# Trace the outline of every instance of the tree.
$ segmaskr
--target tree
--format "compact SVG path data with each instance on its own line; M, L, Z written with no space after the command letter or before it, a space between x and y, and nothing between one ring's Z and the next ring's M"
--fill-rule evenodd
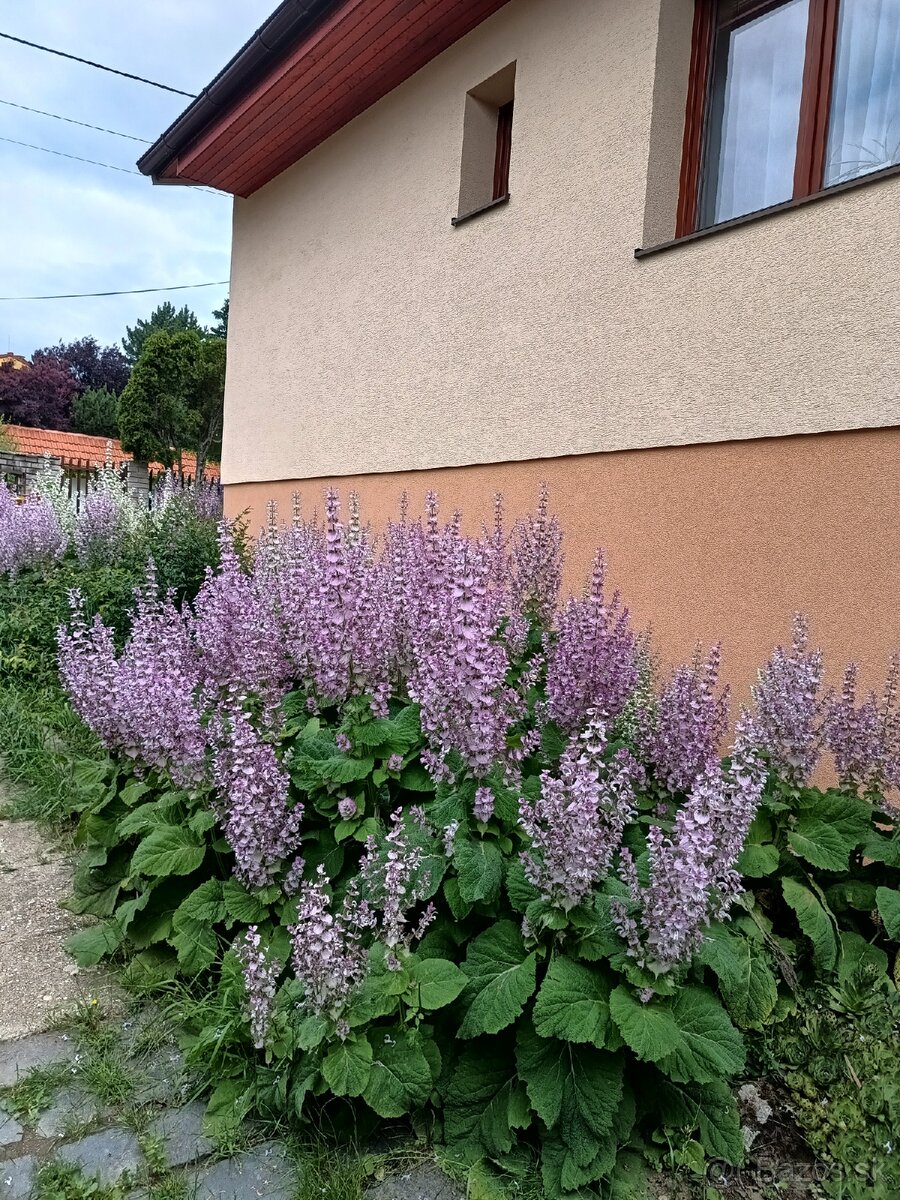
M123 448L140 460L161 462L165 466L180 465L182 449L193 449L197 456L197 479L201 477L209 451L221 436L225 364L225 344L222 340L205 338L195 331L158 331L147 337L128 384L118 402L118 421Z
M79 393L91 389L106 388L118 396L127 383L130 372L129 365L122 351L116 346L101 347L94 337L89 336L67 344L62 342L35 352L32 359L33 363L49 363L69 370Z
M15 370L11 364L0 364L0 414L12 423L42 428L69 430L71 404L77 390L74 379L67 368L51 361L39 361L26 368Z
M216 324L210 328L210 335L216 338L227 339L229 313L229 297L226 297L221 308L213 311L213 315L216 319Z
M89 388L76 397L72 405L71 417L73 429L80 433L109 438L119 438L117 411L118 397L112 390L105 388Z
M4 419L0 415L0 452L6 452L14 450L14 442L6 429Z
M203 331L195 315L186 305L177 311L173 304L167 301L157 307L147 320L139 319L134 327L126 327L126 336L122 343L127 361L133 365L137 362L147 338L157 332L175 333L180 331L195 332L199 334Z

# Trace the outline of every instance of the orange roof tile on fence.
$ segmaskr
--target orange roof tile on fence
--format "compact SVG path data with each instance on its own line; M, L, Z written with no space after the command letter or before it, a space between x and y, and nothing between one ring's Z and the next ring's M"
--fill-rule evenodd
M113 465L117 466L132 460L133 456L123 450L119 440L64 431L49 430L6 424L5 430L20 453L37 456L49 455L60 459L93 465L104 464L109 444ZM194 475L196 471L196 456L192 452L182 451L182 468L185 475ZM205 479L219 480L219 465L214 463L207 463L204 471ZM150 470L160 472L164 470L162 465L154 462L149 464Z

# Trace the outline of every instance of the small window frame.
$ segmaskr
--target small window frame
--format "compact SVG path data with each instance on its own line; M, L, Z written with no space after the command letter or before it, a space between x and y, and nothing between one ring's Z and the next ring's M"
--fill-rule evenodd
M512 99L499 107L497 113L497 130L492 201L496 202L508 196L512 146L512 138L515 100Z
M679 239L715 225L702 226L700 221L713 89L715 44L721 32L757 18L780 7L787 0L744 0L733 15L722 17L728 0L696 0L675 235ZM801 99L792 200L796 201L823 191L829 116L837 35L839 0L809 0L809 19Z

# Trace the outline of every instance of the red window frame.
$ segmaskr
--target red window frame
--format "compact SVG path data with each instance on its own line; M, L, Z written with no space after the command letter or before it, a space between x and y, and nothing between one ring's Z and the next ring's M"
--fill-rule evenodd
M690 70L676 226L676 238L698 231L707 117L710 109L714 44L720 30L755 18L781 6L787 0L759 0L741 5L733 19L721 20L722 0L696 0ZM797 200L823 190L828 127L836 41L839 0L810 0L806 53L802 88L793 196Z
M505 197L509 191L509 177L511 156L514 101L510 101L498 108L497 123L497 133L495 159L492 200L496 201Z

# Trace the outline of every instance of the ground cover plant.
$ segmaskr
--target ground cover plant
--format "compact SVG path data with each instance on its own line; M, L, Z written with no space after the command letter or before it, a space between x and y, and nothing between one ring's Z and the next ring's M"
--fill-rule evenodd
M73 907L101 919L71 941L83 964L124 953L132 979L178 980L192 1059L211 1081L210 1125L221 1133L249 1113L297 1117L361 1131L403 1117L469 1172L474 1193L527 1175L539 1158L545 1195L637 1194L640 1156L662 1129L694 1136L703 1155L739 1164L745 1145L730 1085L744 1070L749 1039L798 1013L804 991L864 970L889 990L900 937L900 839L882 793L900 782L900 735L893 665L883 698L858 699L852 669L839 696L823 691L821 655L808 649L804 619L761 672L751 707L730 727L717 647L660 679L618 596L609 594L601 555L584 595L559 603L561 535L545 504L505 533L501 518L478 539L462 535L458 518L442 524L432 497L422 522L402 517L377 541L328 493L324 525L295 516L285 529L272 518L248 570L223 528L220 561L191 604L179 605L150 570L124 646L76 593L70 623L60 630L60 668L73 704L110 755L79 826L82 855ZM823 791L809 782L823 753L835 763L840 785Z

